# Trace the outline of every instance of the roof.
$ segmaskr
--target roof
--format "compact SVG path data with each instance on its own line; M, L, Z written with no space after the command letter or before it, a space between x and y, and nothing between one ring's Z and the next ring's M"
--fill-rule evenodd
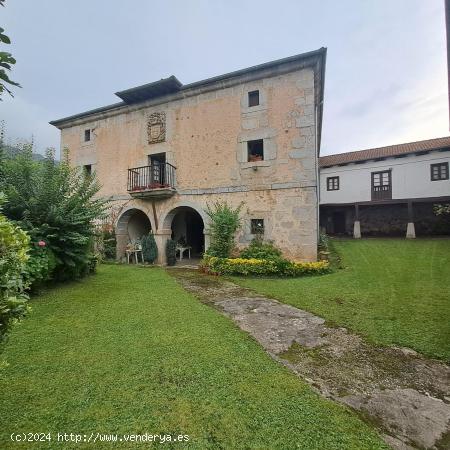
M182 85L182 83L173 75L167 78L140 86L121 91L114 93L126 103L133 103L143 101L175 92L179 91Z
M337 154L319 157L319 167L329 167L337 165L343 165L351 163L388 158L389 157L394 157L405 156L409 154L438 150L446 148L450 148L450 136L444 137L395 145Z
M265 63L184 85L174 75L158 81L121 91L115 93L123 101L52 121L49 123L61 129L72 125L73 121L87 121L105 117L105 115L122 113L125 107L147 102L161 103L237 84L244 82L282 74L305 67L313 67L315 71L316 96L315 100L318 107L318 150L320 148L323 107L324 84L326 57L326 47L316 50Z

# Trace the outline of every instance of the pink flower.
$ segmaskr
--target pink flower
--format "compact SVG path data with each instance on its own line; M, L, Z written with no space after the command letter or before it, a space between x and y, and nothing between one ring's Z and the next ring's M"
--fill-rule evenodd
M41 240L41 241L38 242L38 246L40 247L44 247L46 246L46 242Z

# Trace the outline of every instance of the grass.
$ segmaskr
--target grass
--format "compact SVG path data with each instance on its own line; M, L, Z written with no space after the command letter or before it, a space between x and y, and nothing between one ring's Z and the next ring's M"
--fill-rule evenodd
M352 412L315 394L308 385L270 358L259 345L227 319L186 292L161 269L110 265L100 267L97 275L81 282L59 287L34 300L32 314L13 330L4 354L10 366L0 370L0 448L112 448L111 444L23 444L11 443L10 433L37 432L65 433L117 433L190 435L189 443L165 444L166 448L331 449L375 449L386 448L375 432ZM122 443L117 448L134 448L150 444Z
M255 279L233 278L240 284L289 304L312 312L326 319L332 324L347 327L367 337L370 341L384 345L398 345L412 348L426 355L446 360L450 358L450 239L365 239L361 240L334 240L333 246L341 258L344 269L325 276L291 279Z

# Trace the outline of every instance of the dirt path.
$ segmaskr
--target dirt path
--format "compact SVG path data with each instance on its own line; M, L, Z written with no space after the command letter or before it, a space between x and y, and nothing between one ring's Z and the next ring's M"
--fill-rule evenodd
M377 427L386 442L396 449L426 448L431 449L450 449L450 367L437 361L428 359L409 349L373 346L344 328L333 328L326 325L324 319L310 313L259 295L254 292L219 278L204 275L194 270L179 269L169 271L186 289L196 295L202 301L214 307L233 319L238 326L253 336L273 358L282 363L304 379L321 394L355 409L368 421Z

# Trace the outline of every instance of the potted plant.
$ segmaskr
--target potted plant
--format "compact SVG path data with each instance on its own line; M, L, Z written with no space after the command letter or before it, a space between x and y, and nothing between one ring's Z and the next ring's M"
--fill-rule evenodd
M256 155L253 154L249 155L249 162L253 162L262 161L263 159L261 155Z

